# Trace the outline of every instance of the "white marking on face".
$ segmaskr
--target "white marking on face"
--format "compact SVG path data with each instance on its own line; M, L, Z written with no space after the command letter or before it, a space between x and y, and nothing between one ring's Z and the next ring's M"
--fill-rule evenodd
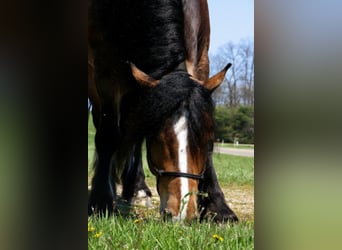
M178 142L178 163L179 171L181 172L188 173L187 158L188 132L187 125L187 121L185 117L185 115L182 115L178 121L174 124L174 131L176 135ZM182 219L181 220L186 218L187 209L188 207L189 195L186 195L189 193L188 180L187 178L182 177L180 178L181 182L181 197L180 212L179 219Z

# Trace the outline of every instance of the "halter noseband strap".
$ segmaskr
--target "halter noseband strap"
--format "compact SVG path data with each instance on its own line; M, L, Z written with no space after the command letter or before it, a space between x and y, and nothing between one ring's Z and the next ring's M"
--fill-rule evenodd
M204 171L200 174L199 175L182 172L171 172L160 170L159 170L156 168L154 168L152 172L155 172L157 176L157 186L158 187L159 185L160 177L164 176L169 177L182 177L199 180L203 180L204 178ZM158 193L159 195L159 189L157 188Z
M200 174L199 175L193 174L182 172L171 172L155 169L154 170L156 171L157 175L157 177L167 176L170 177L183 177L192 179L201 180L204 178L204 171Z

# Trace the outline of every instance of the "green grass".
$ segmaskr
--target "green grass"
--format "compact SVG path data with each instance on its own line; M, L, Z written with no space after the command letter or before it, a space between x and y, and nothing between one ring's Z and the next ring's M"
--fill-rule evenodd
M244 219L239 223L232 225L217 225L213 223L202 223L194 222L190 226L182 223L174 223L162 221L159 216L158 208L150 209L136 207L129 218L123 218L119 216L114 216L107 218L89 217L88 222L88 249L178 249L254 249L254 219ZM213 159L219 182L222 187L238 186L242 189L253 189L254 179L254 157L244 157L229 155L215 153ZM92 166L94 155L94 138L95 132L90 115L88 130L88 173L90 182L92 172L91 164ZM146 150L144 146L143 151L143 164L145 172L147 184L151 187L155 187L155 176L152 175L148 168L145 155ZM217 235L218 239L214 239L213 235Z
M254 144L242 144L236 145L232 143L215 143L215 146L220 147L236 148L239 149L254 149Z
M106 218L90 218L88 221L88 249L173 249L254 249L254 225L250 222L245 222L234 225L223 225L219 226L211 223L192 223L190 226L183 223L175 223L162 221L158 218L138 219L131 218L127 219L118 216Z
M231 155L224 154L214 153L213 160L216 172L218 177L219 183L227 185L254 185L254 157L247 157Z

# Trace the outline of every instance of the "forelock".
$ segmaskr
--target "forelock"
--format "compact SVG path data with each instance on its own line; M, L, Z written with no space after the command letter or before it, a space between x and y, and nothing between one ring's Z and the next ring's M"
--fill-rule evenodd
M168 74L161 79L160 84L153 88L147 90L147 94L144 103L144 118L148 136L152 136L164 126L166 121L172 117L176 120L186 111L186 118L188 119L190 147L193 149L200 145L203 138L202 131L212 131L213 129L212 119L214 106L210 95L210 91L192 80L186 72L179 72L181 71Z

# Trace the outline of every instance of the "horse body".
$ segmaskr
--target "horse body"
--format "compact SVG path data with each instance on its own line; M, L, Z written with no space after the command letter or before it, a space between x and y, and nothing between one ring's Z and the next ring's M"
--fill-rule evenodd
M225 203L223 194L219 188L211 160L211 154L213 139L213 107L210 94L221 82L228 67L213 78L208 80L208 71L209 21L206 1L165 0L153 1L131 0L121 1L90 0L88 12L89 19L88 36L90 62L93 62L93 75L87 76L95 85L93 116L96 129L95 141L97 156L88 212L91 213L94 208L100 211L114 209L112 201L116 198L115 182L120 180L123 184L122 196L129 204L134 193L140 188L151 194L144 181L141 158L141 143L146 138L148 160L150 169L157 177L157 189L161 198L161 213L176 219L185 219L190 220L197 215L198 208L196 192L200 189L209 192L209 200L199 200L205 210L219 211L219 218L235 220L236 216ZM224 208L215 208L222 203Z

